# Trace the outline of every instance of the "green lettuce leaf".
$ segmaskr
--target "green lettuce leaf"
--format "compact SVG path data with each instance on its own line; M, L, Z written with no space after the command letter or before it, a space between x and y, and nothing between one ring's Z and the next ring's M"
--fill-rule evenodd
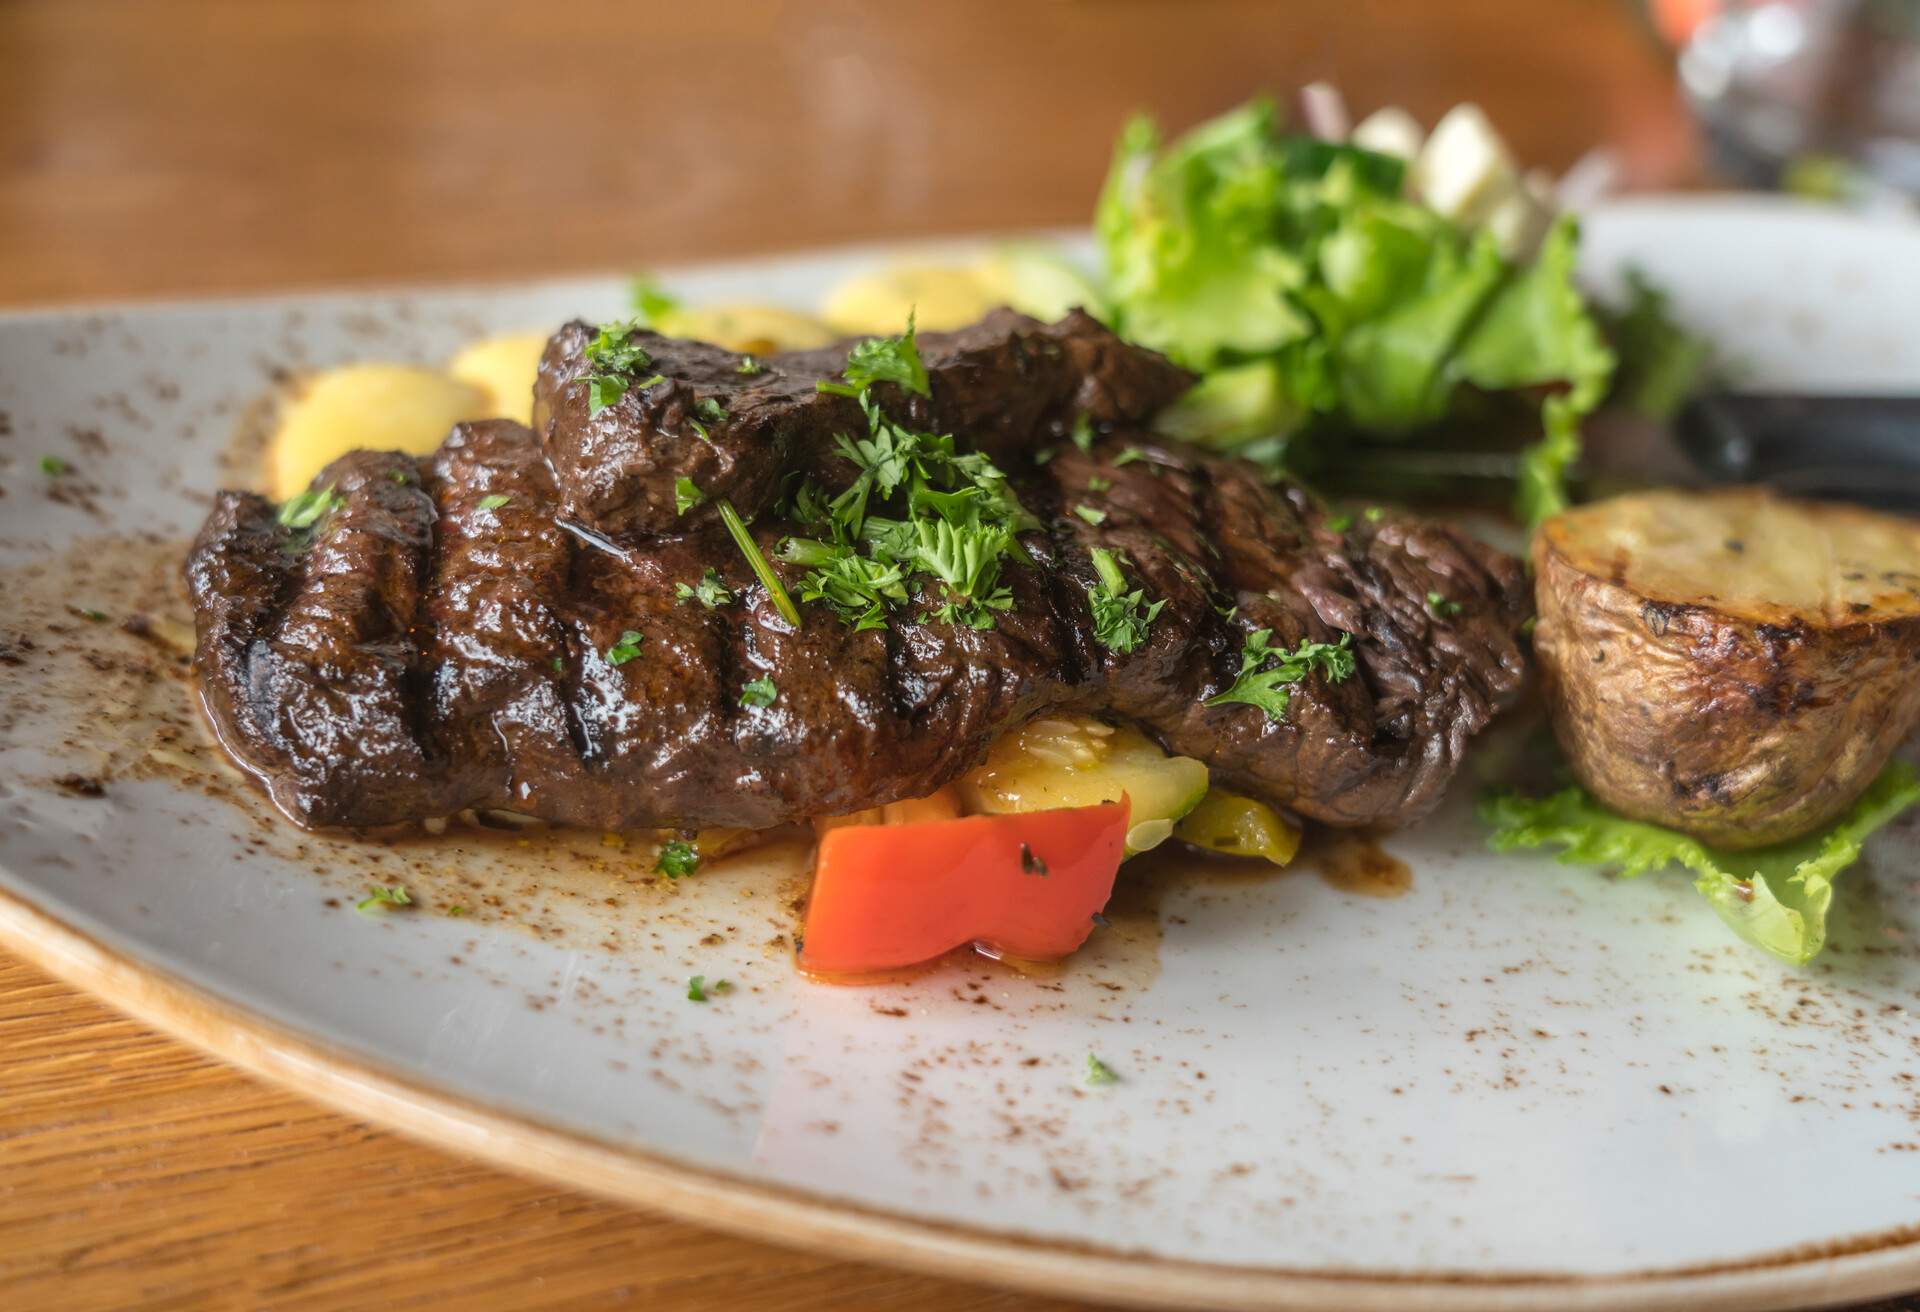
M1257 100L1164 144L1151 120L1137 118L1122 132L1096 214L1110 322L1123 335L1223 383L1176 409L1180 436L1228 448L1309 428L1400 439L1449 416L1463 386L1498 392L1550 386L1565 400L1551 416L1547 437L1528 459L1527 508L1564 504L1564 475L1579 453L1578 422L1603 396L1614 359L1573 280L1579 228L1570 218L1554 225L1533 264L1518 268L1503 258L1491 235L1466 231L1404 195L1404 161L1356 148L1283 134L1272 103Z
M1628 878L1677 864L1695 872L1694 886L1738 937L1792 965L1806 965L1824 946L1834 878L1859 857L1864 839L1920 799L1920 772L1902 761L1889 764L1848 812L1825 830L1785 843L1744 852L1723 852L1673 830L1619 817L1576 786L1539 800L1499 794L1483 801L1480 815L1494 830L1489 842L1497 851L1556 846L1560 863L1611 867Z

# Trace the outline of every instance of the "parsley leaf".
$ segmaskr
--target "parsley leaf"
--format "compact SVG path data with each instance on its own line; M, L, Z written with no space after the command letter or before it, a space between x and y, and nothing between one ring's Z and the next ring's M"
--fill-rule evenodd
M83 607L78 609L78 614L89 622L98 623L106 621L108 617L105 612L94 608Z
M1108 517L1107 512L1082 504L1074 507L1074 514L1090 525L1097 526L1103 524Z
M1327 517L1324 523L1327 530L1334 533L1345 533L1352 526L1353 518L1350 514L1343 513Z
M481 499L477 504L477 508L481 510L494 510L507 506L511 501L513 496L506 494L492 494Z
M1112 467L1117 469L1133 462L1145 459L1147 453L1139 447L1129 446L1119 453L1110 463Z
M636 322L656 327L663 317L678 309L681 303L678 298L666 292L648 275L643 274L635 277L631 285L631 302L638 316Z
M281 505L276 518L281 527L296 530L309 529L320 520L345 504L345 500L336 490L335 485L329 484L324 489L301 492Z
M604 657L610 665L619 666L637 657L644 639L644 634L631 630L625 630L620 636L617 642L608 648Z
M709 610L731 602L734 598L716 571L708 567L697 585L676 584L676 596L681 604L694 599Z
M1119 1078L1115 1072L1096 1055L1089 1053L1087 1057L1086 1069L1084 1078L1087 1085L1096 1087L1116 1084Z
M701 857L693 843L681 839L672 839L662 844L655 861L654 872L675 879L692 874L696 871L701 863Z
M763 708L771 705L778 698L778 689L771 678L764 676L744 683L738 702L744 707Z
M1087 588L1097 642L1115 652L1132 652L1145 641L1151 624L1166 604L1164 599L1146 606L1142 589L1125 592L1125 579L1120 567L1120 557L1105 548L1094 548L1090 554L1099 582Z
M706 494L689 478L683 476L676 479L675 488L676 513L683 516L690 510L706 502Z
M926 397L930 396L928 377L917 347L913 314L910 313L905 333L897 337L866 339L853 348L843 371L845 384L822 381L816 385L819 391L854 397L860 397L876 382L893 382L906 391Z
M689 978L687 996L690 1001L705 1003L711 997L729 992L733 986L728 980L720 979L710 985L706 984L704 976L698 975Z
M1087 483L1087 490L1092 493L1103 493L1112 489L1113 484L1111 480L1100 476L1095 475L1089 477Z
M1083 453L1090 452L1095 436L1090 418L1084 411L1076 419L1071 431L1071 441Z
M397 885L390 887L375 885L370 888L369 896L356 904L356 910L362 913L378 913L394 907L407 907L413 905L413 900L404 885Z
M631 336L641 329L642 321L638 319L604 325L582 351L583 359L590 369L584 377L588 387L589 415L594 415L619 401L634 383L633 374L652 365L652 357Z
M71 466L68 462L57 456L50 454L40 456L39 465L40 472L49 477L56 478L70 472Z
M735 372L744 376L755 376L766 371L766 366L750 354L742 356Z
M890 604L902 604L908 599L903 568L896 562L857 554L850 548L799 539L788 539L779 555L796 563L813 565L802 581L801 600L824 602L857 631L886 628L885 611ZM824 555L807 552L807 548L818 548Z
M1350 634L1343 634L1337 643L1323 643L1304 639L1292 650L1270 647L1271 629L1259 629L1250 634L1243 645L1241 668L1229 689L1205 702L1209 706L1236 703L1252 705L1262 709L1271 721L1282 721L1290 703L1289 685L1302 681L1316 669L1331 681L1340 682L1354 675L1356 668Z
M1427 608L1437 618L1448 618L1459 614L1463 608L1461 603L1449 599L1437 591L1428 591L1425 600Z

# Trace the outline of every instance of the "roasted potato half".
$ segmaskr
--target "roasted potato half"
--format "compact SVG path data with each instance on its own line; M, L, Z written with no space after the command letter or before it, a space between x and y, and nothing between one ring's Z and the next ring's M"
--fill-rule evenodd
M1603 802L1628 816L1678 829L1724 848L1752 848L1791 838L1825 824L1851 805L1920 720L1920 523L1840 505L1788 500L1754 488L1705 492L1655 491L1580 507L1545 521L1533 540L1538 613L1534 644L1546 679L1556 733L1580 781Z

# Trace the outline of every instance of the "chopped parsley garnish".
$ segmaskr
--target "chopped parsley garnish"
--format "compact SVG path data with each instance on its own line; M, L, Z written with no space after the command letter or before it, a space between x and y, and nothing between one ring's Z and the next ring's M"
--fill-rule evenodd
M756 376L765 371L767 367L750 354L742 356L736 368L737 373L744 376Z
M1449 599L1437 591L1428 591L1425 599L1428 610L1437 618L1448 618L1459 614L1463 608L1461 603Z
M837 547L808 539L786 539L776 553L783 559L810 567L802 583L801 600L824 602L857 631L886 628L886 608L908 600L904 573L900 564L858 554L850 547Z
M1057 447L1047 447L1034 451L1031 458L1033 464L1037 467L1043 467L1051 462L1057 454Z
M699 417L688 421L701 440L711 442L712 438L703 420L709 423L717 423L727 418L728 413L724 406L717 398L709 396L699 399L695 405L695 412Z
M1352 676L1357 668L1349 634L1342 634L1338 643L1323 643L1304 639L1292 650L1270 647L1271 629L1258 629L1248 636L1243 647L1241 668L1229 689L1204 703L1209 706L1237 703L1259 707L1275 722L1283 719L1290 703L1290 685L1301 681L1316 669L1331 681L1340 682Z
M846 372L850 385L820 384L823 390L857 398L868 421L864 436L838 435L835 448L858 471L851 485L829 500L810 483L804 483L790 496L789 512L817 536L785 540L777 552L783 560L807 567L801 598L828 604L844 622L858 629L883 628L890 608L907 603L919 577L937 585L938 596L918 619L990 629L994 613L1012 606L1012 591L1000 578L1005 559L1027 560L1016 535L1040 526L1009 489L1005 474L980 452L958 452L953 437L910 431L885 416L870 389L876 381L891 381L926 395L926 376L910 323L903 337L871 340L854 349Z
M1071 431L1071 441L1083 453L1090 452L1095 436L1089 415L1083 412L1076 419Z
M330 484L323 489L301 492L281 505L276 518L281 527L296 530L305 530L316 524L319 520L345 504L345 499L337 493L334 485Z
M1325 526L1328 531L1335 533L1344 533L1352 526L1353 518L1350 514L1342 513L1328 517L1325 521Z
M40 456L39 465L40 472L46 476L56 478L70 472L71 466L68 462L57 456L50 454Z
M690 1001L706 1003L711 997L726 993L732 989L731 982L722 978L709 985L705 981L705 976L696 975L689 978L687 996Z
M556 674L564 674L566 669L566 664L565 659L561 656L555 655L551 661L551 665Z
M1126 583L1116 554L1104 548L1094 548L1090 554L1099 582L1087 588L1096 641L1111 650L1123 653L1133 651L1145 641L1151 624L1166 604L1165 599L1146 605L1142 588L1125 592Z
M1147 453L1139 447L1129 446L1119 453L1110 463L1113 468L1119 468L1129 464L1146 458Z
M1075 505L1073 513L1090 525L1097 526L1103 524L1107 518L1107 512L1085 505Z
M635 277L631 286L631 303L637 315L637 322L651 326L657 326L663 317L678 309L680 305L679 299L664 291L650 276L642 274Z
M381 912L394 907L407 907L413 905L413 901L407 889L402 884L390 887L375 885L370 888L369 896L356 904L356 910L362 913Z
M776 572L748 531L746 523L728 499L722 497L715 504L730 535L768 594L776 610L787 623L798 628L801 622L798 611ZM691 487L690 481L682 479L684 483Z
M452 917L463 917L471 914L471 909L465 905L457 904L448 906L446 914Z
M916 344L914 318L910 312L905 333L897 337L867 339L853 348L843 373L846 383L822 381L816 385L819 391L852 397L862 397L875 382L891 382L910 392L926 397L930 392L927 374Z
M78 609L78 614L87 621L96 623L105 622L108 617L105 612L97 609L83 607Z
M1375 506L1366 508L1363 513L1365 520L1369 523L1379 523L1384 517L1385 511L1380 507Z
M749 681L743 685L739 699L740 705L748 707L763 708L771 705L778 698L778 689L771 678L765 676Z
M634 375L653 364L650 354L630 338L642 325L638 319L604 325L583 350L583 359L590 368L585 378L588 387L589 415L594 415L619 401L635 383Z
M731 602L734 598L716 571L708 567L696 585L676 583L676 596L679 602L696 601L709 610Z
M653 871L674 879L693 874L701 863L701 856L693 843L680 839L673 839L663 843L657 855Z
M1095 475L1088 478L1087 485L1087 490L1092 493L1103 493L1110 490L1113 486L1112 481L1106 478Z
M1022 868L1025 873L1044 877L1048 876L1050 872L1046 862L1032 851L1030 845L1024 842L1020 846Z
M683 516L690 510L706 501L706 494L690 478L682 476L676 479L675 488L676 513Z
M632 660L639 655L641 646L644 641L644 635L638 631L626 630L620 636L617 642L608 648L604 657L610 665L619 666Z
M481 499L477 504L479 510L496 510L509 504L513 497L509 494L492 494Z
M1088 1053L1084 1078L1087 1085L1096 1087L1117 1084L1119 1076L1096 1055Z
M409 480L405 472L398 469L394 469L389 472L389 480L398 485L405 486L409 484Z

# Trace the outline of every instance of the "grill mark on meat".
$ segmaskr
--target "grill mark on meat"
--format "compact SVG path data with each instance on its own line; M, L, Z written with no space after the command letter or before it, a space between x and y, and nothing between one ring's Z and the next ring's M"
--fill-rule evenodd
M279 806L304 824L373 824L481 806L592 826L761 826L927 794L979 761L993 738L1038 712L1091 711L1133 721L1171 750L1204 759L1222 784L1334 823L1404 823L1435 804L1468 738L1517 693L1525 666L1517 640L1529 592L1517 562L1437 525L1391 517L1336 532L1304 488L1269 482L1252 466L1148 435L1139 424L1186 376L1081 317L1044 327L1005 313L960 334L926 336L932 397L882 396L903 423L954 430L961 447L991 450L1044 528L1022 537L1034 563L1005 565L1014 603L988 631L918 621L942 600L930 583L881 630L857 633L817 603L789 627L713 517L672 515L669 537L630 531L658 509L659 479L694 457L753 496L800 472L843 486L852 466L824 452L842 412L811 384L844 362L844 350L782 356L771 384L743 384L731 352L658 338L660 361L695 365L658 399L640 399L595 427L565 419L584 325L562 329L542 366L543 437L503 420L462 426L422 467L432 498L385 478L406 457L355 452L321 474L348 498L298 555L261 498L222 493L189 561L201 631L197 662L207 708L229 749L268 783ZM1271 627L1275 646L1353 635L1359 677L1333 684L1317 673L1295 686L1283 721L1245 705L1205 706L1234 679L1248 633ZM1124 554L1128 584L1167 604L1138 650L1121 655L1095 643L1087 594L1096 546ZM697 397L723 392L738 407L714 431L715 456L690 455L677 426ZM736 600L713 612L673 595L714 567ZM741 707L740 688L765 673L780 691L771 707ZM645 634L637 658L615 666L604 655L626 628ZM1088 453L1062 440L1083 412L1104 432ZM763 509L751 530L765 551L788 529ZM1437 588L1462 605L1446 620L1428 613L1424 596ZM1099 525L1071 513L1083 501L1107 513ZM1051 464L1031 467L1031 450L1057 443ZM511 502L483 513L479 501L504 490ZM792 591L802 571L774 564ZM1129 445L1147 457L1115 467Z

